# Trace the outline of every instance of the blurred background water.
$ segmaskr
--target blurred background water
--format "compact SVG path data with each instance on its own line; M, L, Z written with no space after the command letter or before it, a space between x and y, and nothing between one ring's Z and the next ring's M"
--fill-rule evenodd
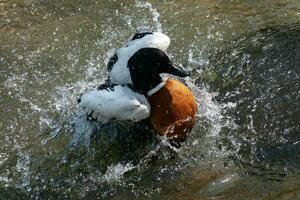
M173 0L124 0L90 1L66 0L0 0L0 183L0 199L196 199L300 199L300 82L300 2L288 0L261 1ZM179 150L174 150L161 138L154 136L153 132L135 124L109 124L103 127L86 121L80 112L76 101L82 93L101 84L106 77L106 64L110 55L138 30L145 29L164 32L171 37L171 45L168 52L174 63L190 67L192 76L184 81L192 90L197 99L199 111L195 127L187 140Z

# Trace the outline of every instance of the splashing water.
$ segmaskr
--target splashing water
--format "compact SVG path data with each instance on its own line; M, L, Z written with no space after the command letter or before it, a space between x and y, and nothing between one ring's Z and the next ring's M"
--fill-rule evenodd
M142 199L215 199L286 199L299 197L299 104L299 60L299 4L295 2L227 2L141 1L73 2L56 0L50 3L39 1L9 1L0 2L0 105L1 112L0 131L0 199L44 198L55 199L131 199L135 198ZM199 112L196 125L181 149L172 149L166 139L155 136L151 130L142 125L123 123L112 123L105 126L87 121L79 109L76 102L80 94L98 86L106 77L106 62L115 50L138 29L165 31L173 40L168 52L174 63L187 63L193 76L182 81L191 89L197 100Z
M160 22L160 15L158 11L156 10L158 9L153 8L152 4L149 2L135 1L137 8L143 8L148 9L151 15L152 15L152 19L153 21L156 25L156 31L160 32L164 31L162 29L162 26ZM139 30L137 31L144 31L145 27L140 27L138 28Z

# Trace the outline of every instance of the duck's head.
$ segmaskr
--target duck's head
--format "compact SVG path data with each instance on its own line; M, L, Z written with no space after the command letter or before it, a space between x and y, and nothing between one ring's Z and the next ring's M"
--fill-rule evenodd
M181 68L175 67L170 60L167 54L161 50L156 48L142 48L135 53L128 61L128 66L133 84L134 88L143 93L149 95L149 92L159 85L163 83L163 80L159 74L166 73L174 75L181 77L185 77L190 75L190 73Z

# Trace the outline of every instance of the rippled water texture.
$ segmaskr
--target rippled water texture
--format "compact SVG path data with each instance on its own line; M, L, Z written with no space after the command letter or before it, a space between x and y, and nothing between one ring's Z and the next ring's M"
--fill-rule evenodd
M213 0L167 1L132 1L88 1L0 0L0 199L154 199L300 199L300 122L300 4L295 1L218 1ZM174 63L189 66L193 75L183 81L191 88L197 99L199 112L196 125L188 139L179 150L172 149L164 139L157 137L142 124L112 123L102 126L96 123L86 121L76 102L80 94L101 84L106 76L106 64L110 56L137 30L143 29L163 31L171 37L171 45L168 52Z

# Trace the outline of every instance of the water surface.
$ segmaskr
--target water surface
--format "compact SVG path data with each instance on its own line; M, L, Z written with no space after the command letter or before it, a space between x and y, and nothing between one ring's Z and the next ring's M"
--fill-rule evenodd
M1 0L0 5L0 155L0 199L84 199L88 198L107 199L300 199L300 159L299 155L300 83L300 4L296 1L216 1L212 0L198 1L140 1L87 1ZM134 124L109 124L103 127L87 122L80 112L76 101L80 94L101 84L107 75L105 66L109 58L122 43L140 29L164 31L172 39L168 52L175 64L187 66L192 70L192 77L182 80L191 88L197 99L199 111L195 127L187 140L179 150L172 149L163 138L156 137L152 132Z

